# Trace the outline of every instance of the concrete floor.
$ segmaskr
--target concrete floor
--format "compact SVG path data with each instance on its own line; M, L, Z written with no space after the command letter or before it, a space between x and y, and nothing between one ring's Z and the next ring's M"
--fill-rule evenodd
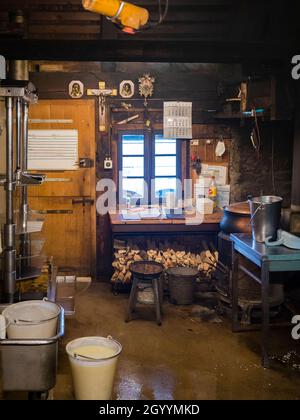
M201 321L192 311L193 307L176 307L166 302L163 325L160 327L155 324L151 307L141 308L140 313L144 315L144 319L138 319L126 324L123 319L128 299L127 295L112 296L109 285L103 284L93 284L87 291L78 295L76 299L76 315L66 320L66 333L60 344L59 351L59 366L57 378L57 385L52 394L53 399L73 399L71 375L68 360L65 351L65 345L71 340L78 337L94 335L104 336L111 335L123 345L123 352L120 357L114 388L113 398L121 400L170 400L261 399L300 399L300 372L275 361L271 370L264 370L260 364L260 333L232 334L228 320L218 324ZM283 354L294 349L300 354L299 343L290 339L290 330L281 331L277 330L273 334L272 349Z

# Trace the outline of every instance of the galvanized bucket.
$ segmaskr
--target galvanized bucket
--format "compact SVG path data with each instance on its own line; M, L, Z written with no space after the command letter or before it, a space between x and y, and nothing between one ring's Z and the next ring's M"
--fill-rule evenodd
M280 226L282 204L283 198L275 196L261 196L261 197L248 198L251 213L251 217L252 235L255 241L263 243L268 237L275 241L277 238L277 232Z
M167 270L168 279L170 292L170 300L173 304L180 305L189 305L193 304L194 300L194 295L196 280L200 272L197 269L188 267L174 267Z

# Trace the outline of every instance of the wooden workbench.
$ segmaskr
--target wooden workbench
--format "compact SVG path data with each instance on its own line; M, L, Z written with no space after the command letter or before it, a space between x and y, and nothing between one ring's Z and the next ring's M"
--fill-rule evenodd
M157 219L132 221L124 220L121 214L116 214L112 213L109 215L110 219L111 237L111 262L114 258L115 240L123 241L129 246L137 246L138 249L148 249L164 247L180 250L189 250L193 252L200 252L203 248L202 241L213 243L216 248L218 244L218 234L220 230L220 222L223 215L223 211L218 211L213 214L205 216L203 222L200 224L189 224L187 220L183 219L169 219L163 218ZM191 223L193 218L188 220ZM193 220L196 222L196 218Z
M114 234L155 234L168 233L172 234L193 233L191 234L200 233L207 233L216 234L220 231L219 225L223 215L223 211L218 211L211 215L205 215L204 220L201 224L191 224L193 217L188 220L184 219L157 219L132 221L124 220L121 214L117 213L117 214L110 213L110 220L112 232ZM194 218L195 222L196 218Z

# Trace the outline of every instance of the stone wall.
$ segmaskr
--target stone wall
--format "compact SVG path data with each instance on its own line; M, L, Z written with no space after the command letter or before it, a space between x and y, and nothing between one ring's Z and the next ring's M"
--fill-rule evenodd
M231 188L231 201L234 202L246 200L248 195L278 195L284 198L284 206L289 208L291 201L292 167L293 155L293 127L291 122L263 122L259 124L261 128L261 136L262 142L260 155L257 154L253 147L250 139L250 135L252 127L249 123L244 128L232 126L232 138L230 170Z

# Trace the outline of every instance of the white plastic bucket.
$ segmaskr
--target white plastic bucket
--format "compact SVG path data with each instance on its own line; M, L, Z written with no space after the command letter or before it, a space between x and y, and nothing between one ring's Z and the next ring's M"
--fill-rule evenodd
M111 399L113 384L118 358L122 350L122 345L110 337L84 337L72 341L65 347L68 354L71 367L75 396L77 400L107 400Z
M2 312L8 322L7 331L7 337L10 339L44 339L56 336L57 332L57 326L58 320L61 310L60 306L52 302L45 300L35 300L31 301L20 302L9 306Z

